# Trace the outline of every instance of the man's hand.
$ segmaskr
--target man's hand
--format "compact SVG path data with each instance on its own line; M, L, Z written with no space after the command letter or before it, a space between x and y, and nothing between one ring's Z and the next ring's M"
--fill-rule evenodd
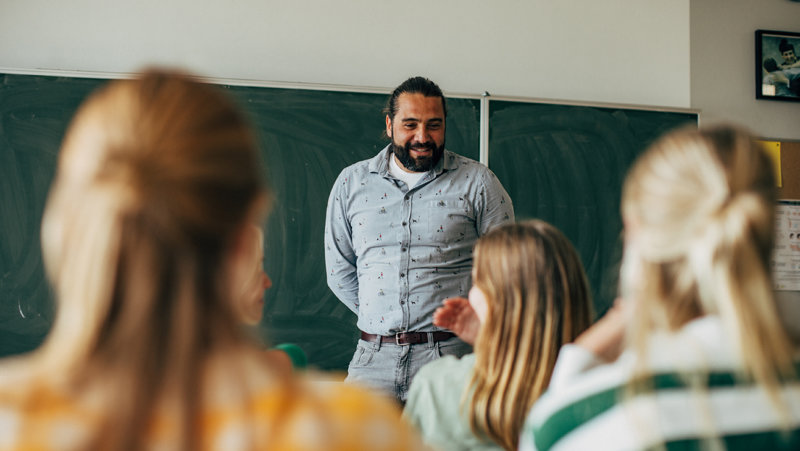
M481 325L477 315L466 298L461 297L444 299L442 306L436 309L433 315L433 321L434 325L451 330L464 341L472 345L475 343Z

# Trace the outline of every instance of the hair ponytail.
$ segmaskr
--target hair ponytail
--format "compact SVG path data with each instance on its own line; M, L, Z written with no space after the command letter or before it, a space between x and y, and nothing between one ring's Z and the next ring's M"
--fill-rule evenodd
M774 301L769 264L774 241L774 221L775 185L771 160L747 132L724 126L701 131L687 130L670 134L656 142L631 169L623 189L623 214L632 226L627 241L621 276L623 296L632 298L636 305L628 339L639 357L640 365L646 365L648 338L658 329L677 330L691 320L704 315L718 315L740 352L743 376L753 379L767 390L776 406L784 410L778 395L780 375L793 373L791 344L781 324Z
M754 379L764 385L776 404L781 406L777 392L780 375L792 372L792 347L780 325L780 321L774 299L769 267L759 243L763 241L764 232L773 228L773 209L755 194L747 192L735 195L712 220L708 231L702 238L709 243L703 257L699 257L700 252L691 252L690 257L692 269L697 275L699 300L705 313L717 314L735 341L735 345L741 354L746 377Z
M79 110L64 139L55 182L44 214L42 240L46 267L57 294L58 314L48 338L38 352L43 380L57 377L71 398L99 400L101 413L87 442L87 449L140 449L147 443L150 424L156 412L167 409L178 430L177 449L196 449L200 443L197 405L203 405L207 371L220 358L227 368L245 364L241 357L261 358L245 336L235 315L229 292L228 254L240 231L270 193L261 173L255 138L243 115L222 91L179 73L153 69L132 80L113 81L93 94ZM239 387L244 394L248 385L243 380Z

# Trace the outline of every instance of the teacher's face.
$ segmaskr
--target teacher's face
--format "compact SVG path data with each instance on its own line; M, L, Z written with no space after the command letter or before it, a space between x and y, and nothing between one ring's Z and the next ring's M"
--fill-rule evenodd
M386 131L392 142L392 150L402 168L409 172L425 172L432 168L439 160L444 153L445 131L445 120L442 99L438 97L428 97L418 93L402 93L396 98L397 112L393 118L386 116Z

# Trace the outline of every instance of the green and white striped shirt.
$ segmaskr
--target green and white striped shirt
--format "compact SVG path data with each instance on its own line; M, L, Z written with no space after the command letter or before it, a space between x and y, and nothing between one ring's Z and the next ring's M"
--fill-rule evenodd
M586 349L569 344L562 348L548 391L537 401L528 418L520 442L520 450L552 450L725 449L757 450L800 449L800 382L796 377L784 381L779 395L787 414L782 417L763 389L740 375L741 360L718 317L709 316L691 322L675 334L657 334L649 344L649 376L631 383L635 362L632 352L626 352L613 364L605 364ZM800 373L800 363L795 372Z

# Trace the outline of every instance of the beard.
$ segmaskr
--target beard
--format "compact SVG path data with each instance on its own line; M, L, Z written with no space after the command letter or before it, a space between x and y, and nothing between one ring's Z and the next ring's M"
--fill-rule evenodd
M408 142L404 145L399 145L392 138L391 147L392 151L396 156L404 168L412 172L426 172L436 165L443 155L444 149L444 142L438 148L435 143L431 141L424 143L414 143ZM416 150L432 150L431 156L412 157L410 153L411 149Z

